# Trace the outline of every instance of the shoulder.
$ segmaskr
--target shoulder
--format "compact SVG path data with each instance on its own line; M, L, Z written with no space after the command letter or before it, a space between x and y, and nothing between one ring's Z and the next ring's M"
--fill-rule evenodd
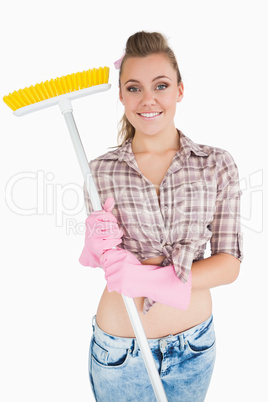
M119 147L115 149L107 152L101 155L96 158L91 160L89 163L91 169L94 170L104 169L112 164L114 164L119 159L120 155L120 149Z
M212 157L214 161L218 171L226 171L224 172L236 170L237 168L235 161L233 157L230 152L224 149L216 147L210 147L211 149L211 157Z
M185 136L182 132L180 132L181 138L181 143L183 150L184 154L193 157L199 157L204 158L203 163L213 166L217 169L219 169L223 166L229 166L232 168L235 164L234 160L231 154L225 149L209 145L196 143L189 138Z
M120 154L120 147L116 147L116 149L109 151L99 156L91 161L91 162L95 162L103 160L117 160L119 158Z
M232 168L231 169L236 166L234 159L230 152L225 149L220 148L216 147L209 147L210 149L210 154L211 158L215 161L216 166L220 169L224 167L228 168Z
M189 162L194 165L202 166L202 169L206 167L210 169L214 172L217 181L228 180L232 177L238 177L238 170L235 162L233 157L230 152L225 149L214 146L203 144L196 143L184 135L182 135L182 143L187 154L190 155ZM191 159L194 162L190 162Z
M239 172L236 164L233 157L227 150L217 147L210 146L206 145L199 145L200 148L207 152L208 156L207 155L206 166L214 172L213 174L216 180L218 193L217 197L217 201L233 197L234 196L236 197L241 194L239 182Z
M233 157L230 152L225 149L209 145L193 143L194 145L194 149L200 151L195 153L206 156L209 162L219 168L223 166L229 167L231 168L235 166L235 162Z
M209 150L208 164L211 166L214 166L214 171L217 178L218 183L228 183L234 179L238 179L238 169L234 159L230 152L225 149L210 146L210 147L206 146Z
M129 138L123 145L116 147L112 150L101 155L90 162L90 166L93 170L95 169L99 170L100 169L106 170L107 169L118 168L120 171L122 168L122 163L120 162L127 162L127 163L133 160L134 156L132 150L131 144L131 140Z

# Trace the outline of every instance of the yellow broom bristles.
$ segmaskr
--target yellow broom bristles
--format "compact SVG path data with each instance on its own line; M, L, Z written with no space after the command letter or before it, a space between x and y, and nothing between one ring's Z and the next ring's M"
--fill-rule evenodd
M93 86L108 83L109 75L109 67L101 67L97 69L95 68L85 71L67 75L60 78L52 79L49 81L42 82L33 86L28 87L21 89L3 97L3 101L14 111L22 107L61 95L76 91Z

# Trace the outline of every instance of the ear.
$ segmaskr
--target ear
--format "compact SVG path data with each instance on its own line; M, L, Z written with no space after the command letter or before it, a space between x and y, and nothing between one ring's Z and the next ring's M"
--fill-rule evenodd
M184 87L183 82L181 82L178 88L178 93L177 102L179 102L183 99L184 93Z

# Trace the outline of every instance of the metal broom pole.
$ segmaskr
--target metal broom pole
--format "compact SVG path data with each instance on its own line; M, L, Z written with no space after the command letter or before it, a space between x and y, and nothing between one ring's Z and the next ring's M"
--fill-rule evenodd
M145 334L142 324L133 299L122 295L135 335L140 348L147 371L154 391L157 402L168 402L163 385L161 380ZM102 209L98 193L90 170L88 162L80 137L73 115L73 110L71 102L69 99L65 99L59 102L59 106L64 117L69 131L76 154L92 204L94 210L100 210Z

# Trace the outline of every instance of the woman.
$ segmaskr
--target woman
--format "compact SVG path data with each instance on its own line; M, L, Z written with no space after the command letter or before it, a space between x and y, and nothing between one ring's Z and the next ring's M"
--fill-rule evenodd
M177 103L183 99L184 89L176 59L165 38L159 33L138 32L128 39L125 54L121 61L119 76L119 97L125 109L121 132L122 144L115 150L107 153L92 161L90 165L104 207L103 211L93 212L87 193L86 200L89 215L84 249L79 261L86 266L103 266L107 284L99 304L95 322L90 354L90 375L92 388L97 401L154 401L154 395L120 292L134 299L169 401L197 402L204 401L212 373L215 359L215 341L210 288L231 283L237 278L242 258L240 225L238 220L240 195L237 168L231 156L224 150L194 143L175 127L174 120ZM211 256L204 260L204 253L208 240L211 246Z

